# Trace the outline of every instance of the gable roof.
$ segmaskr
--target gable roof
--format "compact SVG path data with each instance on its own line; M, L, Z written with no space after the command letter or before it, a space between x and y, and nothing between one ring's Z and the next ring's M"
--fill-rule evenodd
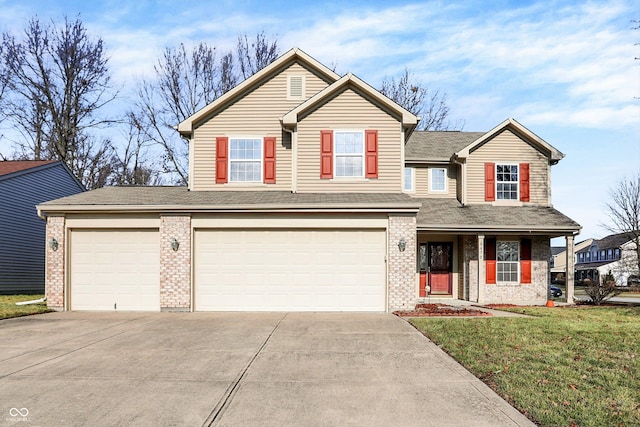
M622 233L612 234L600 239L593 240L592 244L588 247L586 247L576 252L586 252L590 250L590 246L597 246L599 250L602 249L613 249L618 248L633 239L633 233L624 232Z
M454 153L464 148L485 134L484 132L439 131L414 131L408 140L405 146L405 158L407 162L436 161L444 161L448 162Z
M294 126L298 123L300 115L319 104L350 85L355 87L388 109L394 112L400 116L403 126L411 130L417 125L419 118L384 95L356 76L351 73L349 73L344 76L299 105L295 108L284 115L281 119L282 124L289 127Z
M335 81L339 79L339 75L304 52L298 48L293 48L282 55L274 61L242 82L238 85L192 115L180 123L177 127L178 132L184 136L190 136L195 126L200 121L208 116L218 108L234 98L249 90L271 74L275 70L287 63L296 60L304 63L326 77L330 80Z
M24 160L22 161L0 161L0 176L2 176L38 167L56 162L55 160Z
M459 151L455 153L455 157L462 158L468 157L471 151L488 141L505 130L510 130L526 141L539 149L549 157L550 161L554 164L563 158L565 155L555 148L522 125L513 118L508 118L497 126Z

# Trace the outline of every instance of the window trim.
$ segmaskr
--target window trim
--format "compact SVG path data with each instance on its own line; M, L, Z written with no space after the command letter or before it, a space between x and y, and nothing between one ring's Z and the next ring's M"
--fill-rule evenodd
M429 185L429 193L444 194L448 192L448 182L447 184L448 176L448 168L444 167L429 167L429 173L428 177ZM433 172L437 170L444 172L444 181L443 179L444 189L433 189Z
M259 184L264 182L264 137L258 136L228 136L228 183L243 185L241 184ZM260 151L260 159L231 159L232 143L235 140L252 140L259 141ZM259 170L260 174L259 180L251 181L237 181L233 180L232 167L232 162L242 163L243 162L248 163L259 162L260 164Z
M521 242L518 240L500 240L496 239L496 284L501 285L517 285L521 284L522 277L521 276L522 272L521 271ZM516 248L517 260L513 261L499 261L499 250L498 250L500 243L516 243ZM500 276L499 267L501 263L504 264L516 264L516 281L509 280L509 281L500 280L499 278Z
M409 193L414 193L416 190L415 186L416 174L416 169L415 167L405 166L403 170L403 191ZM407 170L411 171L410 183L410 187L408 190L407 185Z
M521 178L520 163L516 163L505 161L503 162L495 162L494 172L495 176L495 202L502 203L506 202L511 203L520 202L520 194ZM498 166L516 166L518 171L517 174L517 181L499 181L498 176ZM516 197L512 199L500 198L498 188L499 183L506 183L504 182L516 184Z
M364 129L333 129L333 147L332 145L333 153L333 179L365 179L366 175L366 135ZM355 157L359 154L337 154L337 135L341 133L357 133L361 135L362 150L359 155L361 159L361 175L343 176L338 175L337 158L340 157Z

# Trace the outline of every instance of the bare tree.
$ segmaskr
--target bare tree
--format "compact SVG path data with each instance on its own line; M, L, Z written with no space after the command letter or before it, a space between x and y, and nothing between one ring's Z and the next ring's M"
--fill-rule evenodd
M622 251L621 256L621 267L626 270L625 275L640 275L640 171L634 177L621 179L609 192L609 201L605 204L605 208L611 223L603 226L613 233L622 233L626 234L630 242L627 249Z
M21 39L4 32L2 41L4 62L9 75L4 103L5 113L12 126L21 137L15 142L20 156L38 159L56 159L64 161L88 188L94 188L107 181L102 176L108 173L112 147L110 141L98 139L91 135L91 131L113 122L96 113L116 97L110 85L107 62L102 39L91 40L80 19L71 21L65 17L63 24L58 27L54 22L44 26L36 16L28 22Z
M458 126L452 125L449 119L450 109L446 102L446 94L431 90L419 80L415 80L415 77L405 68L404 72L398 78L392 77L385 77L382 82L380 92L415 115L421 118L417 128L420 130L452 130Z
M279 49L277 45L277 39L270 41L266 37L263 30L256 35L255 41L249 43L247 35L238 37L237 51L239 68L243 78L246 79L271 63L279 56Z
M263 33L259 33L254 44L249 45L246 36L239 38L238 47L239 57L235 58L230 51L217 58L216 48L203 42L189 50L182 44L175 48L166 48L154 69L155 73L152 79L142 79L137 86L137 98L133 114L135 120L145 132L144 138L160 148L162 155L162 172L171 175L174 183L185 185L188 181L188 142L181 138L175 130L175 126L234 87L240 78L235 70L238 66L245 77L265 66L277 57L277 42L268 42Z
M147 137L142 125L133 113L129 112L127 115L126 130L126 146L119 152L115 153L113 164L116 169L110 184L113 185L157 185L161 183L159 170L153 165L149 159L149 149L152 142Z

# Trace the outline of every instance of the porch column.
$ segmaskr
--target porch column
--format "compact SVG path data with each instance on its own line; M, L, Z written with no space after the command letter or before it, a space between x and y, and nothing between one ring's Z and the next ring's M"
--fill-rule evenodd
M574 293L574 271L575 267L574 254L574 236L572 235L565 236L566 242L566 271L565 275L566 279L566 297L568 303L573 303Z
M485 235L478 235L478 276L477 285L478 283L477 301L479 304L484 303L485 298L486 276L485 269L486 271L486 265L484 255Z

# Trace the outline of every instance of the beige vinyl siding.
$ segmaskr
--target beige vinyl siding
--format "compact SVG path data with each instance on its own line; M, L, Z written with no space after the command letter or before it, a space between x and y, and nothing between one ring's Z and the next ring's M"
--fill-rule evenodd
M299 63L294 62L277 73L272 77L194 130L192 190L289 190L291 186L291 137L282 131L279 118L302 102L298 100L287 100L287 74L305 75L305 94L307 99L328 86L328 83ZM215 184L216 160L216 136L237 137L245 136L262 138L266 136L276 137L276 184L267 184L260 183Z
M456 180L457 168L453 165L421 165L416 167L416 187L415 196L422 198L456 198ZM432 168L447 168L447 184L446 192L429 192L429 184L430 172L428 171Z
M471 152L467 160L467 203L484 203L484 166L485 162L502 163L530 163L530 204L548 205L548 191L549 161L545 155L510 131L506 130Z
M353 90L348 88L302 119L298 125L298 192L402 192L401 182L403 171L401 152L402 147L400 122ZM366 130L378 130L378 179L348 178L320 179L320 130Z

